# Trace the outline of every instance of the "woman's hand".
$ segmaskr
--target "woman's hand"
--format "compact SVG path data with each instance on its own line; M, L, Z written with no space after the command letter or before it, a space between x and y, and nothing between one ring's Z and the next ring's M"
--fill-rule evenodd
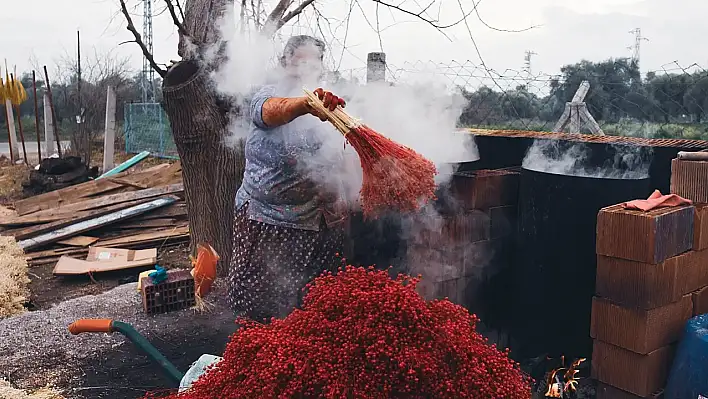
M333 94L332 92L323 90L322 88L317 88L314 92L317 96L323 103L324 107L332 111L334 111L340 105L343 109L346 105L345 100ZM320 114L314 107L309 107L311 114L319 118L323 121L328 120L324 114Z

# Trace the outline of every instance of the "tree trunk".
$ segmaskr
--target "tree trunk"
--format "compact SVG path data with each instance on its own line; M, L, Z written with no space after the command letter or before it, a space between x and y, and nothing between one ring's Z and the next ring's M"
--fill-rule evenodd
M168 72L164 80L163 91L166 112L170 121L175 143L181 160L187 207L189 218L192 248L199 243L210 243L222 258L219 267L220 274L224 273L231 257L232 224L235 193L240 184L243 172L243 162L239 160L237 151L224 145L224 139L228 133L228 115L226 110L219 106L207 70L194 61L184 61L174 65Z
M226 270L231 258L233 212L235 195L242 179L244 163L240 152L225 145L224 140L228 134L229 114L227 107L222 106L209 75L224 60L223 53L217 52L220 56L204 58L204 54L212 53L215 45L223 48L217 21L232 4L234 0L189 0L185 2L184 34L180 33L178 53L184 59L170 67L163 81L163 99L166 112L170 121L175 144L181 160L191 238L191 250L199 243L207 243L213 246L221 258L218 269L222 276Z

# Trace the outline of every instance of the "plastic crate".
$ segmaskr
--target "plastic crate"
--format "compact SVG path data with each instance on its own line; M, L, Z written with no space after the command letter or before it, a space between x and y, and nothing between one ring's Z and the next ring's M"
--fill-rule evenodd
M164 313L188 308L195 305L195 282L190 272L185 270L167 271L168 276L167 280L158 284L154 284L148 276L142 280L142 294L144 311L149 315L153 314Z

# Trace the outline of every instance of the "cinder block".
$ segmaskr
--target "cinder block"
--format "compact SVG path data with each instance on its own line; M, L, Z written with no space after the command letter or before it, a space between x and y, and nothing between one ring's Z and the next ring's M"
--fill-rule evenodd
M675 346L667 346L656 350L646 355L639 354L595 339L593 349L591 371L591 377L601 382L641 397L647 397L665 386L675 351Z
M620 304L641 309L650 309L663 306L678 301L684 296L704 286L708 286L708 251L690 251L656 264L646 263L598 255L597 259L596 294Z
M697 203L708 203L708 174L708 162L702 161L690 161L674 159L671 166L672 171L671 175L670 192Z
M655 209L647 212L626 209L620 204L600 209L597 220L597 235L596 254L648 263L657 264L669 258L691 250L693 246L693 226L695 210L693 206L668 207Z
M704 287L697 291L692 294L693 306L693 316L696 316L708 313L708 287Z
M697 251L708 249L708 204L695 204L694 229L694 234L693 249Z
M598 382L596 390L596 399L663 399L664 395L662 390L656 392L645 397L639 396L633 394L619 389L603 383L602 382Z
M195 282L189 271L183 270L167 271L167 280L158 284L154 284L149 277L143 278L142 283L142 294L144 311L148 314L164 313L188 308L195 305L196 301L195 294Z
M597 297L593 298L590 334L592 338L641 354L647 354L655 350L678 341L680 338L686 322L693 316L693 304L691 295L686 295L679 301L662 307L649 310L642 310L623 307L608 300Z
M503 206L501 207L489 208L489 214L491 221L491 225L490 238L493 239L509 237L515 234L517 227L517 206Z
M464 209L485 209L502 206L516 205L518 201L518 194L520 177L520 173L507 170L481 170L473 172L459 172L454 174L451 183L451 192L455 198Z

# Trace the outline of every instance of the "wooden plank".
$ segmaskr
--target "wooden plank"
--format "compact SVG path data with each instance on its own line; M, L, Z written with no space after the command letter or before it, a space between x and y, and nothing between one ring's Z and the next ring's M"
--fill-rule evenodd
M20 240L17 244L25 250L45 245L100 227L146 212L154 208L160 207L172 203L176 200L174 197L161 197L147 203L138 205L106 215L80 222L31 238L24 240Z
M72 203L77 202L81 199L86 198L100 194L104 194L118 189L125 188L123 184L113 182L107 179L94 180L24 199L15 202L14 206L19 217L25 215L43 210L55 208ZM115 178L125 178L129 181L134 178L140 180L144 179L147 176L153 175L161 170L169 167L171 165L164 163L132 175L126 172L113 176Z
M171 218L157 218L154 219L139 221L132 219L124 223L118 224L114 227L122 229L142 229L164 227L173 227L179 222L175 219Z
M97 245L107 247L119 247L121 246L171 238L184 236L189 234L189 227L184 227L154 231L146 233L135 234L108 240L102 240L95 244Z
M62 240L57 242L58 244L77 247L87 247L92 244L99 240L101 238L88 236L78 235L80 236L75 236L68 239Z
M185 202L179 202L172 205L162 208L156 210L152 212L137 217L132 221L140 221L156 219L163 218L183 218L187 216L187 208Z
M11 235L17 240L25 239L78 222L101 216L106 214L150 201L150 199L143 199L141 200L132 201L88 211L77 212L74 216L53 222L35 225L27 227L18 228L6 231L7 235Z
M47 258L58 257L62 255L74 255L78 253L88 253L88 249L82 248L69 247L65 248L58 248L34 252L27 253L25 257L27 261L32 261L40 259Z
M98 194L121 187L121 185L107 180L101 181L92 181L72 186L62 189L42 194L15 202L14 206L19 216L26 215L35 212L47 209L55 208L75 200L95 194Z
M6 226L21 225L28 225L51 222L69 218L77 212L104 207L130 201L155 197L167 194L175 194L183 191L183 184L172 185L131 192L115 194L86 200L54 209L49 209L37 212L32 214L6 220L0 221L0 225Z

